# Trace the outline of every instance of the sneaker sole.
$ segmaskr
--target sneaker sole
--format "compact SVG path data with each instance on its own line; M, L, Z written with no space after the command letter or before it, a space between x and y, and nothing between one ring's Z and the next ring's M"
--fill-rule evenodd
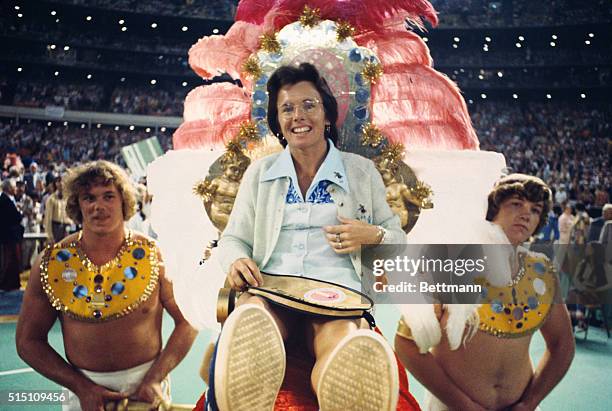
M272 411L284 378L286 361L283 339L271 315L260 306L248 304L237 308L225 323L220 337L215 368L215 397L220 411Z
M398 370L393 351L383 337L371 330L358 330L344 338L333 351L328 362L323 368L317 390L320 410L325 411L396 411L399 392Z

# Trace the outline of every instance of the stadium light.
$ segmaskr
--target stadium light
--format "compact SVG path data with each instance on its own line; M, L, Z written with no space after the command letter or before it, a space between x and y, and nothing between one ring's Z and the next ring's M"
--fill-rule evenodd
M61 22L60 21L60 19L58 18L54 21L57 23Z
M588 40L586 40L585 43L586 45L590 45L592 43Z
M524 36L520 35L522 36L518 36L518 40L521 41L521 42L525 40Z
M512 95L513 99L518 99L518 95L515 93L513 94Z
M161 129L161 132L165 132L166 131L166 127L161 127L160 131Z
M17 5L15 6L14 7L15 10L20 10L20 6Z
M590 33L589 32L588 37L593 38L595 37L594 33Z
M484 80L484 76L481 74L479 74L478 77L480 80Z
M85 124L81 124L81 129L84 129L85 128Z
M49 122L48 121L47 126L51 126L52 124L53 123Z
M54 74L56 76L60 75L59 74L59 71L55 71Z
M114 130L117 131L119 131L120 127L119 129L119 126L115 126Z
M67 51L71 48L69 46L64 46L64 51Z
M96 126L96 128L99 128L97 129L101 128L101 124L99 122Z
M514 45L518 48L521 48L522 47L521 43L517 43Z
M184 32L188 31L188 27L187 26L183 26L181 30Z
M491 42L491 37L487 36L485 38L486 43L487 42Z
M121 29L122 33L123 32L127 31L127 27L125 26L124 25Z
M90 75L89 73L86 77L87 79L91 79L92 77L91 73Z
M219 33L219 29L218 28L214 28L212 31L213 34L217 34Z
M130 125L129 129L132 131L136 128L132 125Z
M499 71L498 70L497 75L500 79L501 78L503 77L503 72Z
M462 73L463 73L466 71L462 68L461 68L458 70Z
M90 16L86 16L86 21L91 21L92 19L92 17Z
M546 98L548 99L552 99L552 98L551 94L546 94Z
M121 77L120 80L120 82L125 82L126 78L125 77Z
M49 13L53 16L54 16L58 13L54 10L53 10Z
M148 134L151 130L148 126L145 130Z
M460 42L460 38L455 36L454 39L453 37L454 42Z
M551 36L553 40L557 40L558 38L556 34L554 34Z
M483 45L483 51L488 52L489 50L487 45L485 45L487 44Z
M121 19L118 21L119 25L123 25L125 22L125 20L123 19Z
M56 47L57 46L53 44L48 47L53 50L56 48Z
M468 102L469 104L473 104L473 100L471 99L469 99Z
M154 29L158 27L157 23L153 22L151 25L151 29L152 28Z
M17 70L18 72L22 72L23 68L22 67L18 67Z
M586 94L585 93L581 93L580 96L583 100L584 99L586 98Z
M17 15L20 19L21 17L22 19L23 15L22 13L18 13Z
M68 122L66 121L64 122L63 123L64 126L68 126Z
M551 47L555 47L556 45L556 43L552 41L551 40L550 45Z
M451 46L456 49L458 48L458 45L455 43Z
M487 97L488 96L484 93L482 93L481 96L482 99L486 99Z
M183 81L182 84L183 87L185 87L189 84L185 81Z
M155 85L157 83L156 79L152 79L150 82L151 85Z
M427 43L428 41L428 37L423 37L423 39L422 37L423 41Z

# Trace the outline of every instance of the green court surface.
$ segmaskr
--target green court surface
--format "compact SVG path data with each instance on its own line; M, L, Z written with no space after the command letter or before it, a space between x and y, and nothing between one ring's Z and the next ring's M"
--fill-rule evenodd
M607 339L605 331L591 327L588 334L588 340L584 341L582 335L578 335L575 359L568 373L563 380L541 405L542 410L566 411L587 410L591 411L610 410L612 397L610 388L612 381L612 340ZM32 371L18 372L29 367L17 355L14 342L15 323L0 323L0 391L17 389L26 390L48 390L61 389L58 385ZM205 388L204 383L199 376L199 370L205 349L210 340L210 332L201 332L189 354L171 374L173 400L178 403L195 404ZM376 317L379 326L387 338L393 339L398 315L394 307L382 305L377 307ZM61 406L22 406L0 405L1 411L42 410L60 410ZM534 337L531 347L531 351L534 362L538 360L544 351L544 341L539 333ZM61 335L59 323L56 323L48 337L52 346L62 353ZM411 391L420 402L423 397L423 387L414 379L409 376ZM166 340L171 332L173 323L170 317L165 315L163 329L164 337Z

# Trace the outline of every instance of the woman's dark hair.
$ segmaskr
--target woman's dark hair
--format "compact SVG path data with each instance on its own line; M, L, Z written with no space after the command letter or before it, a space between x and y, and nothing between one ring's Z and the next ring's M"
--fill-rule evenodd
M329 138L336 146L338 138L338 131L336 126L336 122L338 118L338 107L337 102L324 78L320 76L317 70L312 64L306 63L302 63L298 66L281 66L273 73L267 83L268 99L268 110L267 119L270 131L279 139L280 144L286 148L287 142L282 133L278 119L278 111L277 104L278 94L281 88L288 85L293 85L303 81L312 83L321 96L326 119L330 122L329 131L325 130L325 137Z
M546 183L537 177L516 173L504 177L497 182L488 197L488 207L486 220L493 221L499 212L501 204L506 200L514 196L517 196L522 199L535 203L542 201L543 205L538 225L533 233L537 233L546 223L548 213L552 205L552 192Z

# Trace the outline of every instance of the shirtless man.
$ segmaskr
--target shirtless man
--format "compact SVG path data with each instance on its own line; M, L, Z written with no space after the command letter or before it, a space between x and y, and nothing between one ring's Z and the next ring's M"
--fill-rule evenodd
M440 341L431 348L416 345L418 338L411 334L410 319L402 318L395 340L396 350L402 362L415 377L435 396L425 409L432 410L534 410L564 376L573 358L575 348L570 321L565 305L552 303L558 290L558 284L549 261L543 255L529 252L519 246L544 224L550 205L551 194L549 188L538 178L516 174L501 179L489 196L488 220L501 229L514 248L518 251L512 276L512 284L495 287L486 282L490 295L498 296L507 289L507 294L518 295L518 301L502 303L495 301L477 308L479 317L478 329L472 338L460 338L459 343L451 344L449 336L450 313L455 307L438 305L434 309L442 332ZM529 352L530 339L538 328L546 341L546 351L534 372ZM464 325L470 323L463 317L458 330L469 334Z
M159 252L154 243L143 235L126 231L123 224L134 214L135 198L134 191L125 174L118 166L104 161L96 161L77 168L70 175L66 184L68 201L67 210L71 218L82 224L83 230L46 249L33 267L25 294L16 334L17 349L20 357L41 374L72 391L68 405L64 403L64 410L79 409L101 411L106 402L130 397L156 405L168 399L168 392L164 393L167 375L186 355L196 336L196 332L186 321L176 305L171 284L165 276ZM61 324L66 361L48 344L47 335L58 317ZM166 345L162 348L162 316L165 308L175 321L175 328Z

